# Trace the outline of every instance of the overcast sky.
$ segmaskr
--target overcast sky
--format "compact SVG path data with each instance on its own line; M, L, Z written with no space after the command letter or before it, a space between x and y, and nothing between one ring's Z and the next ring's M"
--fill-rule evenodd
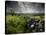
M19 2L15 1L7 1L6 4L6 9L9 10L7 11L12 10L16 13L44 13L45 9L44 11L44 3L40 3L28 2L23 2L17 1Z

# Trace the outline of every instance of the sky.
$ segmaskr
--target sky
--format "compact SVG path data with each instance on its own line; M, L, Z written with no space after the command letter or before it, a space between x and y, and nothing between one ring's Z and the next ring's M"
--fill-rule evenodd
M45 11L45 6L44 8L45 4L43 3L39 3L31 2L27 2L15 1L6 1L6 9L8 13L11 9L12 10L16 13L44 13Z

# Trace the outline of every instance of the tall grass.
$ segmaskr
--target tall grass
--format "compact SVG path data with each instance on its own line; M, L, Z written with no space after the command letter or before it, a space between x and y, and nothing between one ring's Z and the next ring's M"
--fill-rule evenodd
M24 18L24 14L23 16L19 16L15 15L17 16L7 15L6 18L6 33L20 33L24 32L25 27L26 23L25 19ZM42 16L27 16L31 19L33 19L33 18L37 19L37 20L45 18L43 17L45 16L40 17ZM31 33L31 30L30 31Z

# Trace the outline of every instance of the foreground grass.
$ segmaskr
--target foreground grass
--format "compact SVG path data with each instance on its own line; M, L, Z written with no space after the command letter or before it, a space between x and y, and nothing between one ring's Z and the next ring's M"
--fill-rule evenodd
M26 23L25 19L24 18L24 14L23 16L21 15L22 16L15 15L17 16L7 15L6 18L6 33L20 33L24 32L25 27ZM34 18L38 20L41 20L45 17L43 16L28 16L30 19L30 20ZM27 18L27 16L25 17ZM31 30L30 31L31 33Z

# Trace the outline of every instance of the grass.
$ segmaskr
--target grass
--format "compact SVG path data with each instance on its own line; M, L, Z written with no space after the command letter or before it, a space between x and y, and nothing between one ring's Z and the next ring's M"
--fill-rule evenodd
M7 15L6 18L6 33L20 33L24 32L25 27L26 23L25 19L24 18L25 15L19 15L21 16L15 15L17 16L13 15L15 16L9 15ZM28 15L27 17L26 15L26 19L28 16L30 19L30 20L34 18L38 20L44 19L44 16L34 16ZM30 31L31 33L31 30Z

